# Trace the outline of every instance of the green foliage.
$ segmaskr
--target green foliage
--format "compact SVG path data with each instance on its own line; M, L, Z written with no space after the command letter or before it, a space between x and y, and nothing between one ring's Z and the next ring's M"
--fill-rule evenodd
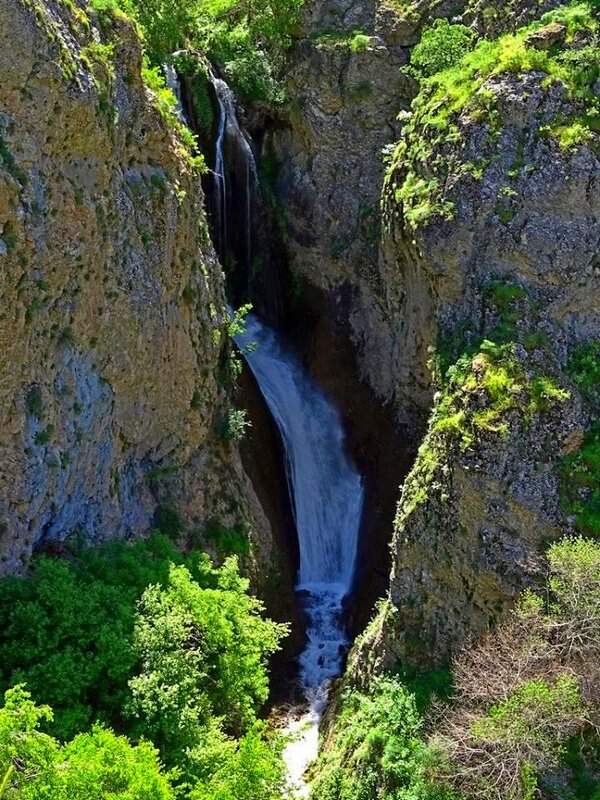
M237 745L232 747L232 742L228 742L229 748L228 757L219 759L219 766L206 781L198 784L190 795L190 800L281 800L285 785L285 766L281 756L284 743L280 737L267 734L265 723L256 723Z
M578 530L589 535L600 536L600 422L597 421L585 435L582 445L576 452L563 458L561 468L561 495L563 506L566 512L575 516L575 525Z
M242 437L246 426L245 413L234 408L229 410L221 424L220 429L221 436L225 440ZM252 308L252 304L246 304L232 312L226 311L226 331L230 340L245 331L246 327L245 319ZM226 382L233 384L242 371L242 361L240 352L231 341L228 352ZM230 432L238 434L230 437ZM251 343L248 348L252 347Z
M568 373L580 392L583 400L592 419L592 423L587 431L578 450L562 459L560 474L561 478L561 498L563 507L567 513L574 515L576 530L589 535L600 536L600 420L598 416L600 412L600 342L590 342L578 346L571 352L568 364Z
M597 691L598 659L600 655L600 544L579 537L553 543L548 552L549 578L541 593L526 592L511 614L494 631L463 650L454 662L455 698L431 743L438 751L438 764L432 766L432 773L440 782L458 788L466 797L481 800L530 800L537 796L540 783L551 785L558 775L562 787L569 780L564 766L574 765L573 779L580 786L586 785L591 793L595 784L583 762L587 749L596 742L594 722L600 709L600 696ZM572 795L561 791L560 797Z
M572 352L569 359L568 372L583 395L585 399L589 400L593 399L595 394L600 390L600 342L593 342L577 346Z
M219 431L221 438L225 441L238 441L242 439L245 434L247 428L251 426L250 421L246 419L247 410L231 407L228 410L221 423Z
M580 718L585 712L582 704L577 680L573 676L561 675L552 685L541 679L532 680L522 684L504 700L491 707L488 714L474 724L472 729L475 741L498 747L524 746L526 743L543 751L548 758L558 762L563 752L562 748L563 742L555 733L557 720L568 720Z
M183 558L165 536L155 534L149 540L132 543L112 542L97 548L78 551L75 558L67 562L43 557L35 560L31 573L26 578L10 577L0 580L0 676L3 689L23 681L36 696L54 708L54 721L50 727L51 732L66 739L96 720L120 727L124 725L123 711L129 695L127 683L137 659L133 646L135 604L149 584L163 585L168 581L169 565L186 563L196 580L207 580L207 571L197 555Z
M180 513L172 504L165 502L158 504L154 517L154 525L157 530L174 540L178 539L184 529L184 523Z
M43 397L41 387L34 385L28 391L26 397L26 405L28 413L30 414L39 420L41 420L43 416Z
M547 126L546 131L557 136L563 148L568 149L587 141L600 124L600 104L593 88L600 72L600 63L597 25L586 2L572 2L542 16L540 21L494 40L481 40L470 51L466 32L441 20L426 31L422 43L416 47L413 68L422 70L424 78L386 175L384 211L387 220L395 213L394 205L399 206L407 225L414 229L424 224L434 216L452 217L453 203L445 197L446 177L452 169L457 172L466 167L456 155L451 163L447 150L463 139L458 119L467 115L472 119L486 122L491 140L499 134L501 122L496 106L496 96L483 86L490 77L506 73L519 74L530 71L546 73L542 88L554 82L562 82L574 104L575 119L558 118ZM567 41L548 50L537 50L527 43L528 34L551 22L559 22L567 27ZM507 225L514 215L514 209L503 201L497 211ZM456 42L435 48L436 38L454 38ZM584 46L570 47L576 37ZM434 72L438 63L443 65L443 70ZM461 57L461 48L469 51ZM443 64L447 55L450 66Z
M369 36L363 33L359 32L355 32L348 40L348 45L351 51L355 53L361 52L369 47L371 40Z
M554 405L562 403L570 397L569 393L557 385L551 377L537 376L530 380L517 357L514 343L500 344L484 339L475 349L469 348L442 376L443 387L442 396L433 413L432 430L458 435L462 448L467 449L476 438L479 429L502 434L507 433L509 424L508 413L516 409L526 421L531 415L547 411Z
M242 556L250 554L250 543L247 532L241 524L233 527L226 528L212 521L206 528L206 536L207 540L214 543L217 549L218 555L238 555Z
M174 59L174 64L178 72L185 76L190 92L195 119L206 138L210 135L214 120L214 114L211 96L211 82L208 69L203 62L184 51Z
M452 67L473 47L474 32L461 24L452 24L446 19L436 19L432 26L425 28L420 41L412 51L410 64L413 71L422 78L430 77L436 73Z
M58 751L58 744L47 735L38 731L39 723L53 719L49 706L38 707L30 700L30 696L23 686L18 685L6 691L4 707L0 711L0 798L15 796L15 790L23 788L40 773L50 769Z
M184 566L170 567L167 587L151 586L145 591L140 603L135 632L135 646L141 657L140 674L129 681L133 697L132 708L139 720L138 730L156 741L167 764L178 766L187 781L205 780L215 767L207 753L208 744L228 746L223 729L239 734L250 731L256 719L256 711L268 695L267 659L278 647L279 640L288 628L260 618L261 604L247 593L248 581L239 576L235 556L228 559L219 571L214 571L206 557L201 566L205 573L203 584L213 582L212 586L201 586Z
M160 774L157 750L143 741L133 749L128 741L97 725L83 734L96 719L112 724L136 738L151 735L160 749L160 759L178 770L171 774L180 799L192 793L194 800L270 800L278 797L283 783L282 740L257 721L257 712L268 693L267 661L288 629L262 618L262 604L248 594L248 581L240 577L235 558L228 559L220 570L213 567L207 555L181 556L164 536L156 534L147 542L112 542L95 549L76 550L69 561L38 558L29 577L0 580L0 674L4 687L23 680L43 699L56 704L55 719L47 707L36 708L22 687L7 695L7 710L0 713L0 764L6 783L0 796L38 800L170 800L175 796L167 778ZM61 746L39 727L63 739L76 738ZM13 758L22 758L26 767L11 769Z
M63 745L48 735L38 730L40 724L53 718L48 706L37 707L32 701L30 695L21 685L6 691L4 707L0 711L0 798L20 800L174 800L175 796L167 776L161 774L157 751L147 741L133 747L128 740L98 726Z
M260 99L277 102L283 99L281 76L283 55L291 43L291 37L296 27L301 0L269 0L265 2L234 0L185 0L178 2L171 0L131 0L132 11L144 31L148 54L153 65L161 64L176 51L188 47L199 50L211 61L221 65L234 89L247 100Z
M316 778L312 786L311 800L450 800L452 795L432 786L425 777L425 769L429 756L421 737L422 719L416 707L414 698L398 678L383 676L370 685L369 694L356 690L346 691L341 710L335 725L335 735L327 748L320 756L316 771Z
M186 148L185 153L192 165L201 169L205 169L205 163L202 155L198 154L196 137L187 126L178 117L176 111L177 101L172 91L167 87L161 70L158 66L152 67L146 62L142 69L142 76L145 83L153 93L155 107L163 120L179 134Z
M115 77L115 71L113 63L114 49L114 44L93 41L81 49L81 59L92 75L98 95L98 108L100 112L106 114L114 120L116 110L112 102L112 93ZM77 203L77 193L75 199Z

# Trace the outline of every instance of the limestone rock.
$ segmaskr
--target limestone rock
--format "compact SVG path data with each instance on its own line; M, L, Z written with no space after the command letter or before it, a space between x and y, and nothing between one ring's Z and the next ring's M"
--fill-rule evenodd
M184 522L184 541L213 520L224 526L242 524L253 542L256 564L247 567L260 577L276 566L269 526L233 446L221 443L216 430L227 406L225 392L217 378L225 357L223 276L208 237L199 170L192 165L177 134L155 108L152 95L142 82L140 45L132 23L120 16L107 25L74 4L0 0L0 353L0 573L22 569L34 547L81 532L91 543L113 536L141 536L151 528L158 505L173 505Z

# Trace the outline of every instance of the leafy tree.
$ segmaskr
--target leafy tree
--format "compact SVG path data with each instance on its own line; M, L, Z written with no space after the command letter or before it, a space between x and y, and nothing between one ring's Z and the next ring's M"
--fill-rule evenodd
M89 733L77 735L73 741L63 745L48 735L38 730L40 723L53 717L50 708L36 706L23 686L17 686L5 692L5 706L0 711L0 798L24 800L175 800L168 776L161 774L157 751L149 743L143 742L134 747L127 739L97 726Z
M23 686L19 685L5 692L5 705L0 711L0 798L17 797L17 792L40 774L49 775L48 789L57 788L53 768L59 749L58 743L46 734L39 732L38 728L41 722L52 719L51 709L46 706L38 707L31 701L30 696Z
M201 766L188 765L206 745L206 740L227 747L227 740L219 735L222 728L237 735L247 731L255 720L257 709L268 695L267 659L278 648L278 644L287 627L261 618L262 604L247 593L248 581L239 576L236 559L232 557L217 571L212 569L207 558L204 566L216 580L214 588L204 588L194 581L186 567L172 567L167 587L153 586L148 588L142 597L135 631L135 646L141 657L141 673L130 681L134 711L140 721L139 729L157 743L167 762L189 770L195 775L203 774Z
M148 540L129 543L118 541L76 551L70 561L42 557L35 560L28 577L10 577L0 580L0 688L5 690L16 683L25 683L36 697L54 708L54 719L45 723L50 733L66 740L98 720L121 729L128 723L123 714L131 696L128 684L138 660L133 641L137 602L149 585L159 586L168 584L171 564L186 564L194 580L207 587L217 587L218 572L212 569L207 557L196 553L184 558L167 538L157 533Z
M211 770L204 769L207 777L196 784L190 795L190 800L281 800L286 780L286 770L282 757L283 739L268 733L264 723L257 723L235 744L231 739L222 741L222 747L227 749L224 757L222 749L216 770L213 763Z
M189 48L201 51L211 62L219 64L238 93L247 99L281 100L283 96L281 81L284 55L291 43L298 21L299 8L304 0L187 0L118 0L121 9L135 18L140 24L148 57L155 67L170 59L176 51ZM92 0L98 11L104 14L116 4L116 0ZM186 60L177 62L185 69Z

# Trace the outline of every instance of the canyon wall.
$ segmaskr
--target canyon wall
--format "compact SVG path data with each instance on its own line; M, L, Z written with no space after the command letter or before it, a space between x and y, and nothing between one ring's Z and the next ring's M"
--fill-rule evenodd
M140 536L157 525L187 547L198 546L220 555L220 531L235 529L251 546L244 565L263 595L277 595L280 616L290 617L292 575L282 575L269 524L244 471L235 443L224 441L219 432L230 405L225 388L229 346L225 320L223 275L208 236L199 168L184 145L172 118L142 80L142 55L134 24L119 15L99 18L80 5L59 2L29 3L5 0L0 3L0 275L1 424L0 429L0 573L22 570L34 548L51 547L77 533L91 543L111 537Z
M470 3L413 3L399 10L385 4L310 5L305 36L296 47L289 76L290 107L265 145L279 160L277 191L285 216L285 235L292 272L305 282L305 302L320 320L312 330L322 352L307 350L314 370L349 407L342 369L337 374L334 337L322 333L323 326L344 329L360 376L372 395L394 412L388 435L399 432L405 449L397 453L395 474L404 477L399 462L419 450L413 468L398 491L399 501L391 538L392 566L385 602L351 656L350 673L359 678L399 661L421 665L444 662L471 633L483 632L544 569L544 549L557 536L582 528L564 500L564 461L576 457L597 412L572 371L573 353L598 339L600 297L598 178L598 137L592 125L579 142L564 144L559 130L591 113L566 83L527 66L474 82L467 105L448 112L448 123L430 123L435 114L406 113L420 85L400 69L434 16L462 22L489 40L530 23L561 4L524 2L509 5ZM559 25L537 35L530 46L542 52L553 46L571 58L590 44L591 29L568 34ZM367 403L348 414L351 428L377 418ZM318 364L327 348L334 354L328 369ZM586 89L590 97L599 90L597 82ZM579 487L582 502L591 490ZM400 138L400 149L388 145Z

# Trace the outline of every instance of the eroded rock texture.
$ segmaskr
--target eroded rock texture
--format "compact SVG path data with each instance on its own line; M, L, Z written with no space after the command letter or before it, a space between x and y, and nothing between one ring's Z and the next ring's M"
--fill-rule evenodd
M224 367L223 279L207 233L199 174L172 127L155 109L151 92L141 83L141 49L132 25L124 19L106 25L68 4L2 0L0 7L0 346L0 521L0 572L19 570L35 546L82 532L89 541L145 534L154 523L157 507L183 540L211 523L238 528L253 540L259 568L253 571L266 583L276 565L267 522L242 467L235 447L221 443L217 430L228 405L218 377Z

